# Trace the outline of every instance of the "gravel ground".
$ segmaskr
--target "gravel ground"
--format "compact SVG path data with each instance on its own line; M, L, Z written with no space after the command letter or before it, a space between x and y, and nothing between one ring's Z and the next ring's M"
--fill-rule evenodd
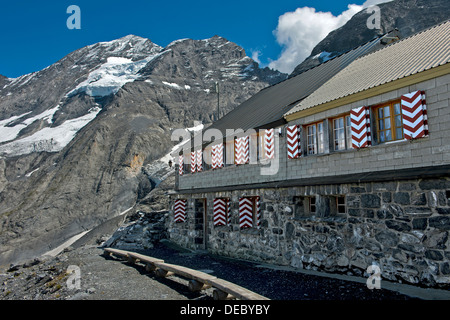
M188 289L186 280L175 276L160 278L148 272L140 265L131 265L124 261L111 257L106 258L102 256L103 250L97 246L86 245L79 248L66 250L55 258L37 261L31 261L22 265L0 269L0 300L212 300L212 289L192 294ZM411 300L411 297L387 289L369 290L365 284L294 272L261 267L253 263L222 258L203 253L194 253L169 246L165 243L159 243L152 249L142 253L162 259L167 262L184 266L209 273L247 288L272 300L373 300L378 301ZM76 281L71 281L66 271L71 265L79 268L80 288L69 288L76 285Z

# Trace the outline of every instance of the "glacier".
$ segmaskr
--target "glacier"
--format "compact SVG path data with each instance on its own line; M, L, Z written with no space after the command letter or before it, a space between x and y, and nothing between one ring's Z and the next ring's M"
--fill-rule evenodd
M87 79L79 84L76 88L69 92L66 96L70 97L83 92L92 97L102 97L117 93L118 90L126 83L134 81L139 77L138 72L149 62L160 54L156 54L135 62L134 63L131 59L119 57L111 57L107 58L107 62L101 65L89 74Z

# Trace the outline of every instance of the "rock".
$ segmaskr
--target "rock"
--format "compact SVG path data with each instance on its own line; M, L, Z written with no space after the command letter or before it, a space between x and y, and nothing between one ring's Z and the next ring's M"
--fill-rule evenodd
M386 220L385 224L386 224L387 227L394 230L403 232L412 230L411 229L411 227L407 223L399 221L393 220Z
M446 216L436 216L438 217L433 217L429 218L429 226L435 228L442 230L450 230L450 217Z
M366 208L379 208L381 203L381 201L380 197L374 194L362 194L361 197L361 207Z
M397 235L393 232L386 230L382 230L384 231L381 231L375 235L375 239L383 245L383 246L388 247L393 247L397 245L399 241L399 239Z
M437 261L441 261L443 260L443 256L441 252L437 250L426 250L425 253L425 257L429 259Z

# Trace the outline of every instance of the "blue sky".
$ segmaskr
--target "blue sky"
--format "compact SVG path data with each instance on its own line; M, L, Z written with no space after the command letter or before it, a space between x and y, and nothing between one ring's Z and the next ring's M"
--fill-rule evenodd
M298 51L295 46L309 47L304 44L294 44L294 39L289 33L310 29L310 38L319 37L317 30L323 28L333 18L342 17L342 13L349 12L349 4L363 5L364 0L340 0L326 1L304 0L212 1L166 1L108 0L88 1L82 0L60 1L35 0L2 1L0 5L0 32L1 38L0 61L0 74L13 78L28 73L40 70L59 60L69 53L84 46L103 41L109 41L130 34L134 34L146 38L163 47L175 40L185 38L204 39L219 35L243 47L249 56L253 56L264 66L282 69L281 59L278 67L275 62L288 50ZM70 15L66 11L69 5L77 5L81 10L81 29L69 30L65 24ZM280 17L287 17L290 12L289 19L306 20L300 13L310 15L313 21L307 26L298 25L293 32L291 27L281 30ZM298 11L297 17L293 14L297 9L309 7L309 11ZM321 16L324 20L317 19L319 13L328 13ZM299 34L295 37L308 37L308 34Z

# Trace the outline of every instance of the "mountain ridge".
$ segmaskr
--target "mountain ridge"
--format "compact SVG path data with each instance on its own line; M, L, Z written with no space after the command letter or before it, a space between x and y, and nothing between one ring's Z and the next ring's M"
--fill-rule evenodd
M90 45L76 50L45 69L11 80L0 77L0 81L7 81L0 89L0 131L4 140L0 144L0 265L44 254L74 236L124 214L157 185L162 177L170 176L173 171L168 165L166 156L174 145L171 136L173 129L192 127L195 120L207 125L217 117L217 94L211 89L217 81L220 85L220 109L223 115L263 88L288 76L275 71L262 71L241 47L219 36L209 39L172 42L169 47L163 48L142 37L129 35L119 39Z

